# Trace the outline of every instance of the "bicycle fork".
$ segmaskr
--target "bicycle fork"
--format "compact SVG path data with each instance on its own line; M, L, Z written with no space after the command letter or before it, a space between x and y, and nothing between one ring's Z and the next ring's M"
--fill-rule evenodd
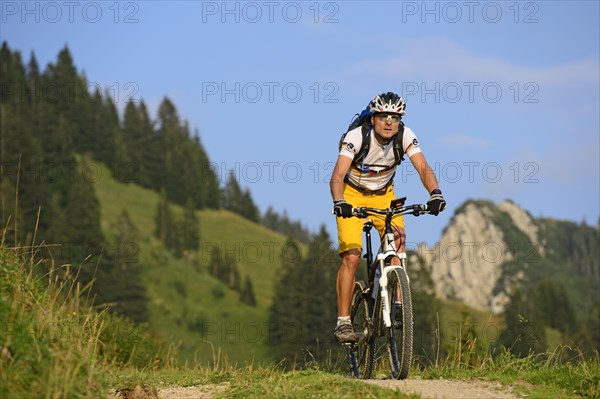
M380 294L384 326L388 328L392 327L391 312L391 298L389 298L387 287L388 287L388 275L391 271L404 268L406 264L406 252L399 253L395 251L394 238L393 233L389 232L384 235L383 245L383 251L378 254L376 258L376 262L380 268L384 266L379 281L379 285L376 289ZM396 258L400 260L400 265L393 265L385 266L383 265L390 262L392 258Z

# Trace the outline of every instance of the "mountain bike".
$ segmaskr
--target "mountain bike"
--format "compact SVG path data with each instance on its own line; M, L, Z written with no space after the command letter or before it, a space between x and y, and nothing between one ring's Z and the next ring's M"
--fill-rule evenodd
M355 282L351 303L351 320L356 337L356 343L346 343L351 375L356 378L367 379L371 377L374 365L378 338L385 338L384 344L391 369L390 378L401 379L407 378L412 360L413 340L413 317L411 295L407 270L406 252L398 253L395 247L392 226L393 215L404 214L412 214L416 216L427 213L427 206L422 204L404 205L406 197L391 200L390 207L385 209L363 207L353 208L353 216L361 218L385 216L385 229L380 248L374 260L371 242L372 219L365 222L363 228L366 241L366 252L364 256L367 266L368 282L360 281ZM396 258L400 262L391 262Z

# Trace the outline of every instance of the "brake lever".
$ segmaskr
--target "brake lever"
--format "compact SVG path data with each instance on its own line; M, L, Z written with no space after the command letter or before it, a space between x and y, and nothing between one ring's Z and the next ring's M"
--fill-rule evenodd
M353 215L356 217L361 218L365 218L368 216L366 211L362 208L353 208Z
M412 214L417 217L423 214L424 214L428 213L427 206L428 205L421 205L419 206L414 208Z

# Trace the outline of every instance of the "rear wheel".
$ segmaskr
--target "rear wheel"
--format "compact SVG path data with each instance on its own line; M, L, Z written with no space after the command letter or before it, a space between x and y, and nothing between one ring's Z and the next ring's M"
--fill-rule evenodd
M412 360L413 342L413 317L411 296L407 273L402 267L391 271L388 277L388 296L391 305L400 293L402 313L400 326L395 322L394 306L390 306L390 315L392 322L392 327L386 329L386 335L389 359L393 377L397 379L404 379L408 376Z
M357 342L348 348L351 371L356 378L370 379L373 369L375 342L374 338L372 321L370 316L368 296L366 292L366 283L362 281L357 281L355 285L352 297L351 308L351 319L354 331L357 338Z

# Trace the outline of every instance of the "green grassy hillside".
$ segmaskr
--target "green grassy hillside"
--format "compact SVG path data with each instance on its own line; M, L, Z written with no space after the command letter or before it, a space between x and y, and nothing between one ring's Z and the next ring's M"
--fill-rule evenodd
M179 359L193 363L208 364L224 356L234 363L273 361L267 344L273 333L268 324L268 308L271 303L276 274L281 266L280 256L285 242L284 236L227 211L206 210L197 212L201 231L201 245L198 253L181 259L174 258L153 235L159 196L155 191L145 189L137 185L120 183L111 178L109 170L103 169L102 177L96 183L96 192L101 205L102 228L109 241L114 239L114 227L120 213L126 209L139 232L138 252L129 250L124 254L143 265L143 276L149 299L150 324L161 338L179 345ZM477 337L480 350L495 340L501 328L499 319L471 309L462 304L442 301L438 329L446 336L440 344L448 352L453 352L462 339ZM241 302L238 294L208 272L207 265L214 247L235 257L242 278L247 275L252 279L257 301L255 308ZM179 206L171 206L175 218L182 218L183 210ZM425 331L421 334L435 334L435 331ZM473 331L466 331L471 326Z
M155 224L154 220L160 196L155 192L133 184L122 184L111 178L109 170L103 169L102 177L96 181L96 193L101 204L101 221L103 230L110 243L114 238L114 227L121 212L125 209L138 230L139 239L135 247L121 242L122 254L143 265L143 276L149 299L150 324L162 338L180 345L179 355L181 359L202 364L213 361L219 354L226 355L233 363L249 361L260 362L270 360L267 344L269 338L268 317L268 307L271 303L276 271L281 267L280 256L286 237L227 211L206 210L197 212L200 221L201 245L197 254L179 259L174 258L153 235ZM239 294L211 275L206 268L214 246L235 258L242 279L248 276L252 279L257 302L256 308L246 305L239 300ZM184 210L177 206L172 206L173 217L180 218Z

